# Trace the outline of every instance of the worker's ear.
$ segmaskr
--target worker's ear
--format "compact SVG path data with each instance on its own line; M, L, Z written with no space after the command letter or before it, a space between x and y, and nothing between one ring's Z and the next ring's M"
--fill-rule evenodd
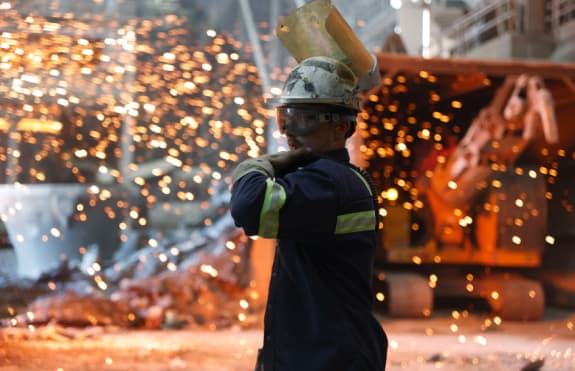
M341 133L345 134L349 131L350 127L350 125L349 121L344 121L336 123L335 130L337 133Z

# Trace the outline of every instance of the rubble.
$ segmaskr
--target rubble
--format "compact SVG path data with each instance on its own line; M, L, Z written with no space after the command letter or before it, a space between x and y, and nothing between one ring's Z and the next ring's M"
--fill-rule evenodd
M36 328L21 328L17 327L5 328L0 329L0 339L5 342L32 341L59 341L78 340L95 339L100 337L103 333L103 327L96 327L76 328L64 327L53 323L49 323L45 326Z
M17 293L13 298L26 292L30 294L26 303L20 302L19 311L12 309L10 316L1 320L0 324L13 332L17 328L25 328L52 325L67 327L90 327L94 326L149 329L175 328L218 329L233 327L248 328L261 325L262 310L258 294L250 288L249 266L247 257L251 240L231 223L229 214L225 213L209 227L193 230L158 231L150 232L150 237L139 237L147 243L139 248L131 242L118 251L116 260L104 267L100 266L96 255L86 254L81 264L65 264L34 282L28 281L28 285L0 287L0 291ZM14 302L6 301L5 305L14 308Z
M249 290L233 282L229 282L202 272L201 268L197 270L192 269L182 272L170 272L142 279L122 278L118 288L108 295L101 292L81 296L73 291L63 291L42 296L32 301L23 312L1 321L2 325L11 329L55 325L66 327L89 327L93 326L152 329L173 328L219 329L237 326L244 328L257 326L259 319L258 308L249 307L252 301Z

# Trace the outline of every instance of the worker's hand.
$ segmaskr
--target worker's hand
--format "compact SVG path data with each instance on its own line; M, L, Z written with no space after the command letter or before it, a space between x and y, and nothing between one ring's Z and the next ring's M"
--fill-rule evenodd
M293 171L300 167L304 166L318 158L319 157L308 148L300 148L295 150L276 153L262 156L264 158L268 160L272 165L276 176L280 176Z

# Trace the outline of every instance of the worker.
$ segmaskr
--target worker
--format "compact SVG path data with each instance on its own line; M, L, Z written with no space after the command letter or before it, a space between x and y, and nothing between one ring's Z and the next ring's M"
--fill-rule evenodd
M343 370L380 371L385 369L387 350L387 337L381 325L373 315L371 286L374 254L376 246L377 217L376 196L367 175L351 164L345 143L355 130L359 101L356 77L347 65L331 57L315 56L303 60L289 74L277 103L276 114L279 131L286 136L290 150L246 160L239 164L232 175L231 200L231 214L237 226L243 228L247 234L277 239L265 314L263 347L259 350L256 370L275 371L334 371Z

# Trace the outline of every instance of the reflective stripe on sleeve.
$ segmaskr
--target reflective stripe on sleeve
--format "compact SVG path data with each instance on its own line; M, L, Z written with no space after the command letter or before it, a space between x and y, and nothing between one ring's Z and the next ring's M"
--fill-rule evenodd
M279 184L275 182L270 177L266 181L266 190L264 202L260 213L259 228L258 235L265 238L276 238L278 233L279 225L279 213L285 202L286 198L285 189Z
M335 234L343 234L366 231L371 231L375 230L376 223L374 211L369 209L368 211L364 211L345 214L338 216L335 230Z

